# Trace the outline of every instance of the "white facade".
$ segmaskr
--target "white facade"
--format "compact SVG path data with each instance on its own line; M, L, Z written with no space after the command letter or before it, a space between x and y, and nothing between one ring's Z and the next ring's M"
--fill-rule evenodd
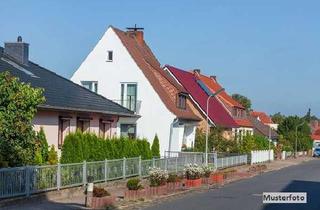
M97 81L98 87L98 93L112 100L120 101L122 93L124 96L127 88L123 88L123 94L121 85L136 84L137 114L141 116L139 119L120 118L118 124L118 133L120 136L120 130L121 124L136 124L136 136L140 138L147 138L151 144L156 134L158 135L160 142L160 151L162 156L165 151L169 149L169 142L170 136L172 136L171 149L177 151L181 149L184 134L180 136L181 130L180 126L173 124L176 116L168 110L157 93L131 56L128 51L112 28L110 26L108 29L74 74L70 80L80 85L82 81ZM195 132L195 125L192 132L188 130L187 138L194 138ZM112 50L112 61L110 61L108 54ZM182 126L182 133L185 133L184 126Z

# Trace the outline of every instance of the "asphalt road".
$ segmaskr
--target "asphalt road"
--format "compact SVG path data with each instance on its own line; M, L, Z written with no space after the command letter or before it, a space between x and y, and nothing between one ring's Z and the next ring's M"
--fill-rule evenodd
M313 160L302 164L289 167L276 171L265 173L256 177L228 184L219 189L214 189L204 193L191 194L182 198L165 202L146 208L146 210L218 210L305 210L320 210L320 160ZM307 204L262 204L262 192L307 192Z

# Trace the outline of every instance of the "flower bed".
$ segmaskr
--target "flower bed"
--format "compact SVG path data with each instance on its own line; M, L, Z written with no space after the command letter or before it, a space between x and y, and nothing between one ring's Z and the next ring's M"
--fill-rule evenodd
M201 187L202 183L202 179L200 178L198 179L194 179L190 180L192 179L187 179L186 182L186 187L190 188L194 188Z
M184 171L186 179L187 179L185 185L186 183L186 187L200 187L202 183L202 179L201 179L203 175L203 168L199 166L196 164L190 164L185 167Z
M98 209L103 208L110 206L114 204L116 200L116 197L111 195L107 191L102 188L100 188L94 187L93 191L93 195L91 199L90 207L94 209Z
M181 177L180 177L175 173L170 173L167 180L167 191L170 192L174 192L178 190L181 190L183 187L183 185Z
M144 189L140 183L140 179L136 178L133 178L128 180L127 185L128 190L125 191L124 195L124 199L127 200L135 200L139 199L144 198L147 196L146 190Z

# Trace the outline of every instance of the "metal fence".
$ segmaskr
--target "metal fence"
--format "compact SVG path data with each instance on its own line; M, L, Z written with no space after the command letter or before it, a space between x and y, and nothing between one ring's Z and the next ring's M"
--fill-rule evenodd
M148 173L150 167L156 167L173 172L182 172L186 164L201 164L205 163L203 153L193 153L175 152L177 153L172 153L168 156L163 158L147 160L142 160L140 157L136 158L128 158L90 162L85 161L81 163L65 164L38 166L31 166L1 169L0 170L0 198L5 198L17 196L28 196L31 194L53 190L59 190L65 188L79 186L84 186L87 182L87 177L91 176L95 182L103 182L120 179L123 179L136 176L147 177ZM214 165L218 168L224 168L247 163L246 155L240 155L229 157L220 157L210 152L209 157L209 163ZM214 157L218 157L215 161Z

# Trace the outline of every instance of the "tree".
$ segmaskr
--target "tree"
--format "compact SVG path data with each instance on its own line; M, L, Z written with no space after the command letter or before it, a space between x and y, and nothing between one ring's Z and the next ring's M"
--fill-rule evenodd
M251 100L245 96L238 94L232 94L232 98L241 104L245 109L250 110L251 108Z
M5 161L8 161L9 166L19 166L34 163L35 145L35 133L33 129L32 121L37 111L37 105L44 103L45 99L43 95L43 90L38 88L32 88L29 84L21 83L18 78L13 77L7 72L0 74L0 149L0 153Z
M36 144L37 150L39 150L42 157L42 160L44 163L48 161L48 154L49 150L47 141L43 128L41 127L39 132L37 132L36 139Z
M276 113L275 114L271 116L272 121L277 124L283 123L282 122L285 118L284 114L283 116L280 112Z
M160 149L159 140L157 134L156 134L153 141L151 149L152 153L152 156L155 157L160 158Z

